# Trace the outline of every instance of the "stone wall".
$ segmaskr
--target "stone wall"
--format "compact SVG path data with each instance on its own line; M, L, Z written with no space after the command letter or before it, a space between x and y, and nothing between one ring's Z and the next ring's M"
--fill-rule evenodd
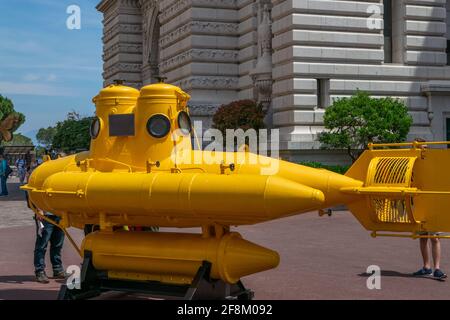
M211 117L218 105L239 99L257 99L266 103L272 113L270 123L280 130L283 151L295 153L304 150L318 149L317 135L323 128L323 115L326 107L336 98L352 95L358 88L379 97L390 96L403 100L409 107L414 120L410 138L419 136L426 139L442 140L443 124L449 109L450 68L447 64L447 9L445 0L392 0L392 31L389 38L383 28L388 22L383 20L384 0L351 1L320 0L104 0L97 7L104 15L104 71L105 85L118 78L136 87L155 81L157 75L166 76L168 82L178 85L191 94L190 108L195 119L203 119L205 128L209 127ZM389 45L393 53L386 51Z
M274 39L274 98L273 103L274 113L274 124L281 127L284 149L305 149L318 147L314 137L322 130L324 109L317 107L317 79L329 79L330 99L350 95L358 89L367 91L376 96L395 96L407 103L415 120L410 137L420 136L427 139L440 138L432 135L427 96L422 91L422 85L430 80L450 80L450 68L446 66L446 18L445 1L441 0L406 1L394 0L394 42L401 43L400 50L397 45L393 47L394 60L404 58L396 63L385 63L384 38L382 29L371 29L366 25L371 13L369 6L379 6L379 12L383 12L383 0L362 1L275 0L272 12Z
M100 11L104 13L104 28L103 35L104 51L103 55L104 67L103 77L105 86L110 84L117 79L124 80L126 84L136 87L142 87L142 48L143 44L142 25L142 15L138 0L115 0L111 1L105 0L100 3L97 7Z
M210 125L208 120L220 104L226 103L237 99L239 84L239 22L237 0L191 0L187 1L169 0L160 2L161 42L161 72L167 77L169 82L179 86L189 93L192 97L190 102L191 112L198 119L203 118L205 127Z

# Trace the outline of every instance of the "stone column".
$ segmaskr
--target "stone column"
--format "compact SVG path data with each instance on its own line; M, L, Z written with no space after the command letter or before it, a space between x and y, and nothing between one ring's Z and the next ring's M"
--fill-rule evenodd
M160 27L159 16L160 12L159 7L159 0L140 0L142 15L143 46L142 76L143 84L145 85L156 82L157 79L160 75L159 69L160 55L159 45L160 37Z
M237 7L237 0L192 0L188 1L172 0L160 1L160 36L160 73L167 78L167 82L177 85L190 94L192 98L189 103L191 114L194 120L203 121L203 128L207 129L211 123L211 117L219 105L237 100L239 87L239 19Z
M428 127L424 127L422 132L413 132L411 135L415 137L419 137L426 140L443 141L447 141L446 130L446 122L447 118L450 118L450 108L448 107L450 104L450 81L429 81L422 84L422 91L428 100L428 114L429 126L431 129L431 135ZM445 145L440 147L446 147Z
M258 23L259 21L258 30L258 59L255 67L251 74L256 90L256 100L263 105L264 109L267 112L266 123L267 127L272 127L272 111L270 107L272 98L272 87L273 83L272 76L272 33L270 13L270 2L263 0L259 2Z
M138 88L142 86L142 19L142 15L139 0L102 0L96 9L103 13L104 17L103 23L104 27L103 35L104 51L103 55L104 67L103 78L105 87L115 81L113 80L123 80L125 84Z

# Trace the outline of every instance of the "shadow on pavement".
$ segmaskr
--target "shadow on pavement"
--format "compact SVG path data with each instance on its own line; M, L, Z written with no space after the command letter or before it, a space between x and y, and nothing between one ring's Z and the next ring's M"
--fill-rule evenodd
M11 275L9 276L0 276L0 283L13 284L23 284L29 282L35 282L35 276L31 275Z
M441 280L434 278L430 276L415 276L411 273L403 273L395 271L387 270L382 270L381 272L381 276L388 277L410 278L421 279L425 279L437 281L441 281ZM364 277L368 277L372 275L366 272L362 273L357 276Z
M28 289L5 289L0 291L0 300L56 300L57 298L58 292L54 290L50 290ZM26 299L23 298L26 297Z
M26 201L25 195L25 191L19 189L20 185L20 183L8 183L7 186L9 195L7 196L0 196L0 202L3 201Z

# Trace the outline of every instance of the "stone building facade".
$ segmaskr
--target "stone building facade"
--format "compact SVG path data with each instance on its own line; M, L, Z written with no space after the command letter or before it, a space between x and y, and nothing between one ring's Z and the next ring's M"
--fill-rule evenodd
M190 110L196 119L203 119L205 128L209 126L211 116L221 104L240 99L255 99L263 103L269 110L268 124L280 129L281 147L285 157L295 160L300 153L303 159L310 158L318 159L322 153L316 140L317 133L323 130L323 116L325 108L337 97L349 96L358 89L370 92L374 96L390 96L400 98L408 105L414 121L410 136L436 140L450 139L450 68L449 64L450 18L450 5L444 0L368 0L364 1L320 0L103 0L96 8L104 14L104 77L106 85L117 79L125 80L127 84L137 87L153 82L160 76L167 77L168 82L178 85L191 94Z

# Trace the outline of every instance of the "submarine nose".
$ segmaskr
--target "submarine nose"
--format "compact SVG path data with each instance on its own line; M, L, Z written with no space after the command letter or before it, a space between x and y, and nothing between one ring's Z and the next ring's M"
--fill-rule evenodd
M294 214L300 212L306 212L315 210L323 205L325 201L325 195L321 190L315 189L308 186L275 176L270 176L268 180L265 192L265 199L267 207L267 211L273 219Z
M218 266L218 271L222 279L226 279L230 283L236 283L241 278L245 276L275 268L279 265L280 259L279 254L272 250L263 247L248 241L232 233L228 239L224 253L220 258L220 262Z

